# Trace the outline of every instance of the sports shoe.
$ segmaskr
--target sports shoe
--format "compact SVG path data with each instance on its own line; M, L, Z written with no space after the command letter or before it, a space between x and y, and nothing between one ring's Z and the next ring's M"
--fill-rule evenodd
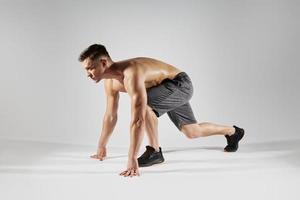
M157 164L164 162L164 158L162 154L161 147L159 147L159 152L155 151L155 149L154 148L150 146L146 146L146 150L138 159L139 168L140 167L147 167L152 165Z
M239 141L243 138L244 134L244 129L238 127L234 125L233 127L235 128L235 133L233 135L229 136L230 135L225 135L225 136L227 140L227 145L224 149L225 152L234 152L238 150L238 145Z

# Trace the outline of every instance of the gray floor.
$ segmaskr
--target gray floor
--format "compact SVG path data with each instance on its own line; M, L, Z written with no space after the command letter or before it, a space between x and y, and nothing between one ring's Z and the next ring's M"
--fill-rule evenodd
M300 183L300 140L282 141L273 141L262 143L243 144L237 153L223 153L223 146L213 145L194 147L169 147L164 149L165 163L156 166L140 169L142 175L137 178L124 178L117 175L126 167L127 148L110 148L109 157L102 162L88 158L94 150L94 146L70 145L38 142L6 140L0 140L0 193L1 199L28 199L32 200L51 199L91 199L100 198L119 199L123 198L140 199L172 199L258 199L300 199L300 194L298 190Z

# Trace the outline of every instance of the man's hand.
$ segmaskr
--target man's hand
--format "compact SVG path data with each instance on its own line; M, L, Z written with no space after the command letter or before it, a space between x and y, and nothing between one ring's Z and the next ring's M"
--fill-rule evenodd
M126 170L119 174L120 175L126 177L140 176L139 171L137 159L133 159L128 161L127 170Z
M101 161L103 161L106 156L106 147L98 147L97 154L90 156L91 158L98 159Z

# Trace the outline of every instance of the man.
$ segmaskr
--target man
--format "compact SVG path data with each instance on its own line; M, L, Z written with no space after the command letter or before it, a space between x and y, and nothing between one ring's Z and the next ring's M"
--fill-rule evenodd
M119 96L119 92L127 92L131 100L130 144L128 155L127 169L119 174L126 177L139 175L139 167L150 166L164 161L161 149L158 142L157 118L166 113L179 130L185 134L188 138L194 138L215 135L224 135L227 140L227 145L223 150L227 152L235 152L238 148L238 144L244 134L244 130L236 126L227 126L210 123L197 123L190 105L189 101L193 93L193 86L190 78L186 73L171 65L152 58L141 57L115 62L111 59L105 47L99 44L95 44L90 46L80 54L79 61L82 62L89 78L93 79L97 83L103 78L107 101L106 110L103 120L102 130L98 145L97 154L90 157L102 160L106 157L106 145L117 121L117 113ZM149 143L144 154L137 159L137 156L145 128L148 137Z

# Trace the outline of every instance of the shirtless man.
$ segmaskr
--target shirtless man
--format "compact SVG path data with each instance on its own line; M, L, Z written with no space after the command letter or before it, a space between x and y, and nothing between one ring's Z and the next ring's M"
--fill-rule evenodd
M166 113L179 130L185 134L188 138L194 138L215 135L224 135L227 140L227 145L223 150L227 152L235 152L238 148L238 143L242 138L244 134L244 130L236 126L225 126L206 122L202 123L197 123L190 105L189 101L193 93L193 88L191 80L186 73L171 65L152 58L141 57L115 62L111 59L105 47L99 44L95 44L90 46L81 53L78 61L82 62L89 78L93 79L97 83L103 79L107 98L107 102L106 111L103 120L102 130L98 144L97 154L90 157L102 160L106 157L106 145L117 121L117 113L119 96L119 92L127 92L131 100L130 144L128 155L127 169L119 174L125 177L130 177L139 175L139 167L150 166L164 161L161 149L158 142L157 118ZM149 143L144 154L137 159L138 153L145 129L148 137Z

